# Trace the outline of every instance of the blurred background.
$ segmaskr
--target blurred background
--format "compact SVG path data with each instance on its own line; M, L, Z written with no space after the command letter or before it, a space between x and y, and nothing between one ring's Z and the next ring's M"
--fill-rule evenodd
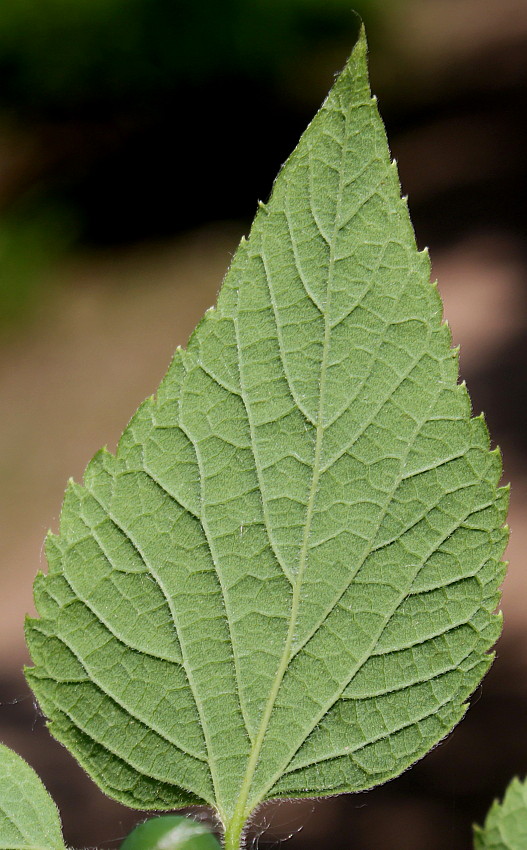
M217 0L1 0L0 17L0 463L1 616L0 621L0 737L37 768L61 809L67 846L114 848L139 816L105 799L60 746L51 740L19 670L26 661L22 616L32 609L32 578L43 565L42 542L47 528L56 526L67 477L80 478L87 461L102 444L112 448L138 403L155 389L177 344L184 344L195 323L212 303L240 235L246 233L259 199L267 199L274 177L349 54L357 26L350 4L365 18L371 50L371 73L421 247L428 244L456 344L461 343L461 367L477 412L485 410L493 439L504 451L505 479L512 482L510 569L503 595L505 626L495 665L474 697L470 713L453 735L404 776L367 794L270 806L263 810L253 833L258 847L341 848L352 850L469 850L472 820L478 820L514 774L527 774L527 583L522 556L527 544L527 447L525 432L527 333L526 155L527 0Z

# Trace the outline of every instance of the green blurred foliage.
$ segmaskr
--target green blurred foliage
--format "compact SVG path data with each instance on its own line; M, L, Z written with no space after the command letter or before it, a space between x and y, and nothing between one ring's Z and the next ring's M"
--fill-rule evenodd
M137 825L120 846L120 850L221 850L220 845L207 826L192 819L178 815L162 815L153 817Z
M28 315L36 295L48 284L47 273L51 265L75 240L78 229L70 211L53 205L40 203L31 205L19 204L5 212L0 218L0 331L4 330L15 320Z

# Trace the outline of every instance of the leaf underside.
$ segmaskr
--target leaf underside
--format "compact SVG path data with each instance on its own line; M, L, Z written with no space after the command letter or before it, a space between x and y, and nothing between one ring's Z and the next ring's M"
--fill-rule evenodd
M474 826L474 842L475 850L524 850L527 846L527 781L521 782L516 778L509 784L502 803L495 801L490 809L483 827Z
M369 788L400 773L441 739L464 714L467 698L491 663L487 651L501 630L496 608L505 540L506 490L496 488L501 472L500 454L491 451L483 418L473 418L436 288L431 284L428 254L419 252L376 104L369 91L363 34L330 94L279 175L269 203L259 209L248 240L240 244L217 301L192 336L186 351L178 349L158 392L141 406L121 438L116 457L104 450L89 463L82 486L71 482L65 497L59 535L47 538L48 575L36 579L35 596L40 619L29 622L28 639L35 666L27 674L56 737L65 744L106 792L130 806L161 810L203 801L216 807L224 821L268 798L322 795Z
M19 756L0 743L0 850L64 850L60 820L56 806L33 769Z

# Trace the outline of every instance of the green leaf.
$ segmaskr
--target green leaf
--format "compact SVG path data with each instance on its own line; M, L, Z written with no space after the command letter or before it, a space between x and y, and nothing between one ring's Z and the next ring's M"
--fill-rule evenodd
M221 850L216 839L205 825L182 816L172 815L167 815L161 817L151 818L136 826L121 845L120 850Z
M136 807L161 810L203 801L215 807L226 827L226 847L236 848L244 821L263 799L331 794L368 788L397 775L446 735L465 713L467 699L491 663L487 651L500 632L500 618L494 615L501 578L507 492L497 487L502 465L481 417L472 419L468 393L458 382L457 361L425 251L419 253L376 103L368 87L365 38L362 34L343 73L277 179L269 205L261 205L248 241L241 242L214 308L207 313L184 351L179 349L156 395L142 405L121 438L116 457L103 450L90 462L82 485L69 484L57 536L48 538L49 575L36 580L35 593L40 619L29 623L28 638L35 666L27 675L54 732L109 795Z
M5 746L0 744L0 850L64 850L60 819L56 806L37 775L23 759Z
M516 778L511 781L507 789L502 804L496 799L489 811L483 827L474 826L474 842L475 850L524 850L527 846L527 779L523 782Z

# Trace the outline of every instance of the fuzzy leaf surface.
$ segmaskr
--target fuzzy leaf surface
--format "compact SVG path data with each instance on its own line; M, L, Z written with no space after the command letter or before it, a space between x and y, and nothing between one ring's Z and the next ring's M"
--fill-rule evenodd
M64 850L60 818L55 804L35 772L22 758L5 746L0 744L0 850Z
M35 593L40 618L29 623L28 637L34 665L28 676L54 732L110 795L140 809L164 809L204 801L216 807L225 823L241 822L262 799L331 794L368 788L400 773L444 736L464 714L467 699L491 663L487 652L501 629L494 611L502 570L506 492L496 489L502 466L481 418L473 419L466 388L458 383L458 368L426 253L419 252L367 74L365 38L361 36L343 73L276 180L270 202L259 209L248 240L240 244L215 306L206 315L184 350L178 350L157 394L142 405L121 438L116 457L104 450L89 465L82 485L71 483L66 494L58 535L48 538L49 575L37 578Z
M483 827L474 826L474 842L475 850L524 850L527 846L527 781L521 782L517 777L509 784L502 802L495 800L489 811Z

